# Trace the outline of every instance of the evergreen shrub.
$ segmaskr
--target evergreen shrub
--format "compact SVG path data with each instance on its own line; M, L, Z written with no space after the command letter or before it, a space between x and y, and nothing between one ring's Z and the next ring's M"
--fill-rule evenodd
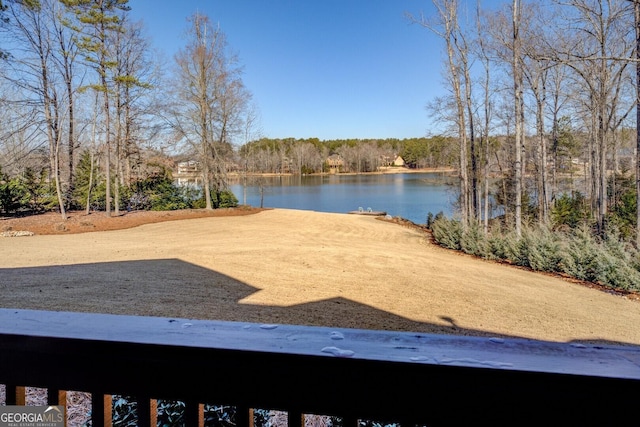
M521 239L518 240L516 245L518 249L516 259L513 260L516 264L530 268L536 271L557 272L561 271L562 251L562 246L557 235L554 235L547 227L541 227L534 229L524 228Z
M455 220L451 220L443 216L442 216L433 221L431 228L435 240L441 245L449 249L460 250L461 248L462 226L460 222Z
M233 192L229 190L224 190L214 193L214 197L213 202L215 208L230 208L238 206L238 200Z
M229 208L238 206L238 201L234 193L229 190L223 190L219 192L211 191L212 206L214 209L221 208ZM194 199L192 203L192 207L195 208L202 209L206 207L206 202L203 194Z
M551 210L551 217L554 228L560 228L563 226L573 229L587 223L589 219L589 214L586 197L579 192L572 192L571 194L563 193L555 200L553 208Z
M4 181L0 175L0 211L7 213L15 212L28 206L28 192L22 181L18 178L12 178Z
M450 249L459 250L487 259L500 259L538 271L565 273L569 276L618 289L640 291L640 252L624 242L616 228L608 228L606 236L603 240L596 239L587 225L568 232L554 231L546 227L524 228L520 239L511 231L504 231L497 227L486 236L481 227L473 225L464 230L460 222L443 217L439 217L430 224L434 239L442 246Z
M571 236L562 263L564 272L571 276L581 280L595 281L597 277L599 266L598 262L599 252L590 231L583 227L574 232Z
M474 255L479 257L486 258L490 258L490 252L488 239L481 227L474 223L473 225L469 226L467 230L462 232L460 238L460 247L465 253Z
M509 259L510 248L513 246L510 236L502 232L499 224L490 231L490 232L487 238L488 248L488 259L507 260Z

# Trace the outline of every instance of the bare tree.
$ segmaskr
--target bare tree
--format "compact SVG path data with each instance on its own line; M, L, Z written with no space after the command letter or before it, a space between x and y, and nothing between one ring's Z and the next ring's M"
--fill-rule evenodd
M295 141L291 147L291 153L294 167L297 174L301 175L310 171L317 171L321 166L321 160L317 149L311 142L301 141Z
M54 11L55 2L44 0L38 3L10 3L9 10L12 33L16 39L20 41L21 51L14 56L11 65L17 68L11 81L19 87L29 93L37 100L37 109L41 117L49 147L49 160L51 173L55 185L58 204L62 218L66 221L65 202L61 179L61 161L60 150L64 132L65 112L64 99L60 94L60 85L55 71L54 60L56 29L54 22L56 15Z
M477 35L476 50L484 71L481 84L483 93L482 110L483 123L480 127L481 131L480 142L480 148L483 152L482 166L483 168L483 199L484 201L482 219L483 217L483 230L487 235L489 227L489 207L490 203L489 196L489 178L490 136L492 113L491 61L490 54L490 48L483 35L483 23L481 11L480 0L478 0L476 8L476 27Z
M568 88L568 68L563 66L554 66L549 71L549 78L547 88L550 100L547 104L551 121L551 144L550 148L552 165L552 170L550 198L553 202L559 192L558 183L558 177L560 162L561 140L562 136L560 132L562 113L565 110L571 95Z
M424 17L417 18L409 15L410 20L417 23L433 32L445 41L447 56L447 78L450 85L455 105L455 119L459 140L459 163L460 199L460 207L461 221L464 226L468 225L472 210L468 172L468 139L467 128L470 97L470 82L468 52L468 47L458 21L458 11L459 7L458 0L432 0L438 12L438 22L434 24Z
M522 32L525 36L522 45L522 72L533 98L535 105L536 138L538 142L535 146L535 154L536 182L538 205L538 218L540 222L547 223L549 215L549 195L547 167L547 141L545 123L545 117L547 105L547 88L550 71L554 64L547 59L540 59L545 32L543 28L537 24L550 21L551 17L546 17L543 9L530 3L526 9L526 17L523 21Z
M35 171L39 171L50 168L49 156L47 152L47 141L41 137L41 130L33 124L41 121L40 112L21 101L21 94L16 92L15 84L9 88L4 80L0 84L1 91L0 102L0 108L2 112L0 116L0 171L5 174L16 175L23 172L29 168Z
M172 124L177 133L197 151L203 172L204 192L207 210L213 208L211 197L212 183L217 192L225 185L225 162L230 156L232 136L243 131L241 116L246 112L250 97L242 83L237 58L229 53L226 37L219 27L213 28L207 16L196 14L189 19L190 25L188 31L188 45L175 56L178 68L176 85L177 93L182 105L174 109Z
M622 87L634 46L629 37L633 27L630 20L629 3L624 0L571 0L563 4L568 15L564 19L576 34L571 50L558 51L557 60L570 68L579 78L583 88L582 92L588 94L588 110L592 112L591 119L590 159L592 184L591 189L591 197L600 232L604 232L608 209L607 194L607 161L612 131L618 127L621 119L630 114L631 108L624 108L621 103Z
M115 32L112 36L111 45L115 64L114 71L113 85L115 116L115 210L117 215L119 207L119 187L130 185L132 178L132 169L137 161L133 159L139 152L139 148L136 143L136 133L139 129L139 120L146 107L141 105L145 95L152 86L148 81L153 79L154 67L149 57L150 51L149 43L142 35L142 25L138 23L130 23L124 13L120 18L122 25L122 31Z
M633 0L634 12L635 36L636 37L635 52L636 66L635 70L636 84L636 154L635 158L636 190L636 247L640 249L640 1L636 0Z
M517 236L520 237L522 232L522 200L523 178L523 167L522 156L524 141L524 113L523 80L522 45L522 41L520 32L521 28L522 5L520 0L513 0L512 9L512 24L513 28L512 53L512 62L515 126L515 160L514 164L515 178L515 231Z

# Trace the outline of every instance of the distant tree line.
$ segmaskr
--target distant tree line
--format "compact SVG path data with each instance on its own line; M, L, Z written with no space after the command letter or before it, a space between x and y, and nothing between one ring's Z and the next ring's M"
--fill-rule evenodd
M350 173L362 173L378 171L380 167L389 166L400 155L408 168L454 167L456 163L457 153L452 149L455 145L454 139L437 136L431 137L396 139L358 139L320 140L316 138L300 139L290 138L280 139L262 138L242 145L238 151L240 169L253 173L285 173L302 174L327 172L330 167L328 160L330 156L337 156L340 162L339 172Z

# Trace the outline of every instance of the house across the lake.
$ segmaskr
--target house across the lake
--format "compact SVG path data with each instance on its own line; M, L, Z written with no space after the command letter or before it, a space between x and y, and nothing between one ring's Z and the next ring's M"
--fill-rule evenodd
M332 154L326 160L329 172L330 173L337 173L341 171L341 170L344 166L344 161L342 157L338 154Z
M192 186L196 187L202 185L202 172L200 167L199 162L192 160L189 161L181 162L177 164L177 170L174 175L175 182L179 186Z
M406 164L403 158L399 155L394 159L393 166L402 167L406 167Z
M201 187L203 183L202 173L202 169L199 162L194 160L188 160L190 161L179 162L173 176L176 185L181 186ZM225 167L227 172L237 172L239 168L236 163L226 162Z

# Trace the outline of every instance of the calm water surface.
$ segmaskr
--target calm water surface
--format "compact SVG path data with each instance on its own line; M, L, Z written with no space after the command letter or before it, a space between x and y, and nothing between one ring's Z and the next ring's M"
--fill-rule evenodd
M399 216L420 224L425 223L428 212L437 213L441 211L448 216L452 215L455 196L455 178L440 173L422 173L418 174L295 176L248 178L246 188L246 205L260 206L260 185L257 180L262 180L264 207L285 208L325 212L344 213L361 208L384 211L393 216ZM231 185L231 189L242 204L245 199L245 187L240 181Z

